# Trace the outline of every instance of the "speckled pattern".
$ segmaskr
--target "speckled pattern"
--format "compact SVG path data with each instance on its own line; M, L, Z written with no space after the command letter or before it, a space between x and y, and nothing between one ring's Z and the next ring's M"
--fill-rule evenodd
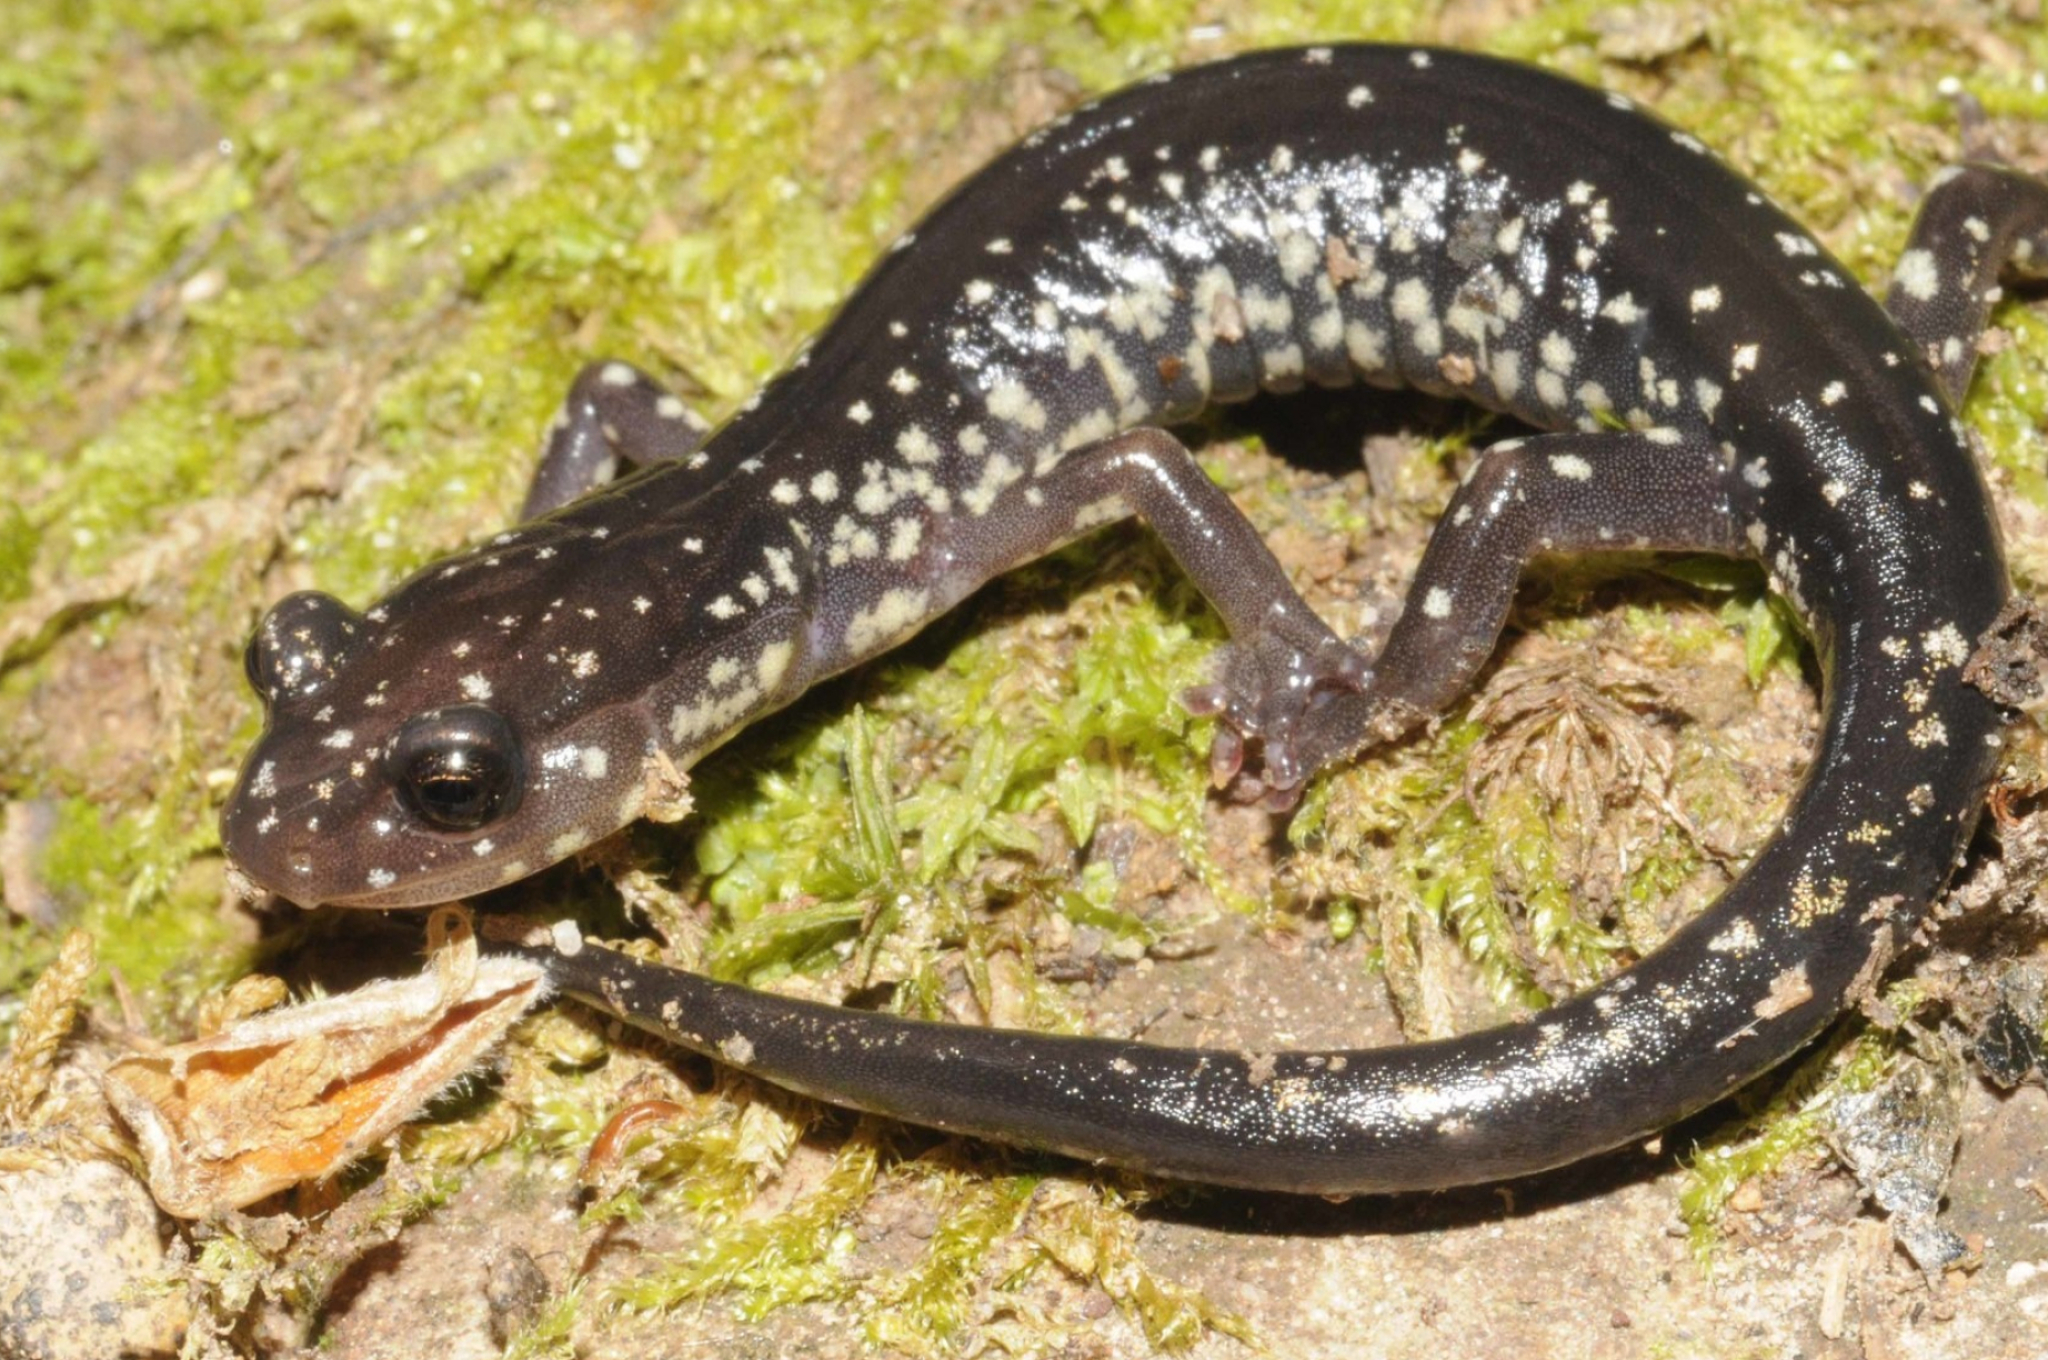
M1953 867L1995 760L1999 715L1959 671L2008 591L1995 530L1951 400L1966 382L1998 275L2048 263L2048 188L2007 170L1972 165L1934 189L1885 313L1812 238L1694 141L1614 97L1514 64L1453 52L1362 46L1267 52L1147 82L1061 119L968 181L888 254L813 347L708 439L683 407L628 364L593 365L556 423L526 524L421 572L360 616L325 595L292 596L266 617L249 655L270 723L222 817L225 845L244 876L295 901L411 907L495 886L551 864L647 811L668 776L820 679L881 652L998 573L1110 520L1141 515L1216 606L1233 635L1216 677L1189 702L1224 719L1213 760L1245 793L1284 807L1315 769L1405 731L1460 693L1493 648L1522 565L1535 552L1654 547L1755 556L1813 623L1828 715L1810 775L1778 835L1716 904L1632 971L1523 1023L1429 1045L1329 1053L1236 1053L942 1026L797 1003L591 950L533 948L564 986L772 1081L900 1118L1221 1183L1330 1192L1440 1186L1535 1171L1653 1131L1784 1058L1883 968ZM1336 638L1303 604L1250 527L1161 427L1255 392L1362 381L1460 395L1552 433L1492 445L1449 505L1385 648L1369 659ZM572 503L622 458L643 470Z

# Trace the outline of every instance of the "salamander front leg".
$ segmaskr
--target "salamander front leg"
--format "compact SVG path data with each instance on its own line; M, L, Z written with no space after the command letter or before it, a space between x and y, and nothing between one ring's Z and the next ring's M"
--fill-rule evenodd
M551 512L613 479L621 461L636 467L656 461L686 457L701 445L710 425L640 369L618 360L588 364L579 374L552 426L520 516L523 522Z
M1488 449L1449 504L1418 567L1406 604L1363 686L1353 692L1318 694L1295 724L1289 766L1305 775L1372 744L1399 736L1441 710L1465 691L1496 645L1524 566L1538 554L1651 549L1702 551L1734 555L1744 550L1731 488L1733 471L1716 443L1705 432L1655 431L1572 433L1505 441ZM1286 802L1299 785L1266 790L1269 802ZM1269 775L1275 766L1271 732L1248 731L1266 743ZM1234 664L1226 669L1225 686L1243 684L1247 675Z
M1264 732L1285 732L1315 693L1356 688L1366 678L1366 659L1335 634L1302 599L1254 527L1224 492L1208 479L1179 440L1157 428L1140 428L1069 453L1019 493L1012 491L991 513L957 521L949 551L967 579L980 579L1032 558L1099 525L1136 515L1153 530L1227 624L1236 671L1257 677L1245 694L1216 695L1219 704L1207 706L1207 686L1193 705L1208 713L1227 706L1246 726ZM1284 760L1291 748L1284 741L1267 747Z
M1906 251L1902 252L1886 302L1888 310L1924 353L1952 404L1962 400L1978 357L1977 344L2003 280L2048 280L2048 182L1995 163L1970 163L1946 171L1931 189L1914 223Z

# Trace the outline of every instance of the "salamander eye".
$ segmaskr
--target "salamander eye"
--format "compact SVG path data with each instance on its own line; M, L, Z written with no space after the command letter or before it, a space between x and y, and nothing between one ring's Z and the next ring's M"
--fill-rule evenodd
M387 757L387 769L405 803L418 818L439 829L456 832L475 830L513 813L521 800L525 771L518 741L507 721L490 708L471 704L439 709L413 718L400 730Z
M359 616L333 597L319 592L306 591L287 596L266 613L244 652L244 667L251 686L266 704L312 695L335 674L346 650L358 632Z

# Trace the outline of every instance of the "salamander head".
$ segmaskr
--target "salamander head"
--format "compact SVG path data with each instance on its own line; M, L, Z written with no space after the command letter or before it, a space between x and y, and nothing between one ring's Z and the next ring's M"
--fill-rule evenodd
M622 546L570 521L549 519L421 572L368 612L358 615L327 594L297 593L273 606L247 647L246 666L268 720L221 815L222 840L232 865L247 882L304 905L407 907L441 902L501 885L555 863L644 813L652 758L680 770L770 701L790 657L787 620L764 608L724 620L702 603L727 564L718 551L688 561ZM683 722L684 713L718 721Z

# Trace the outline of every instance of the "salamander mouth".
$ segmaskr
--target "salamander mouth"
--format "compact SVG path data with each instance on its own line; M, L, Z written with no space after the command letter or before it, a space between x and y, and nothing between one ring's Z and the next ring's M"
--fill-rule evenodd
M254 871L229 851L226 868L227 883L242 899L253 901L269 894L308 910L323 906L356 909L408 909L438 905L490 890L527 875L532 870L521 864L450 865L445 868L393 877L388 884L344 891L338 884L317 882L319 875Z
M379 909L431 906L494 888L539 866L525 866L504 856L479 855L476 844L489 848L489 840L453 841L423 849L417 843L407 850L383 838L353 835L344 827L335 827L332 805L278 806L265 797L247 797L240 789L223 810L220 831L229 887L247 901L269 894L307 909L322 906ZM336 863L337 846L384 843L390 857L381 861Z

